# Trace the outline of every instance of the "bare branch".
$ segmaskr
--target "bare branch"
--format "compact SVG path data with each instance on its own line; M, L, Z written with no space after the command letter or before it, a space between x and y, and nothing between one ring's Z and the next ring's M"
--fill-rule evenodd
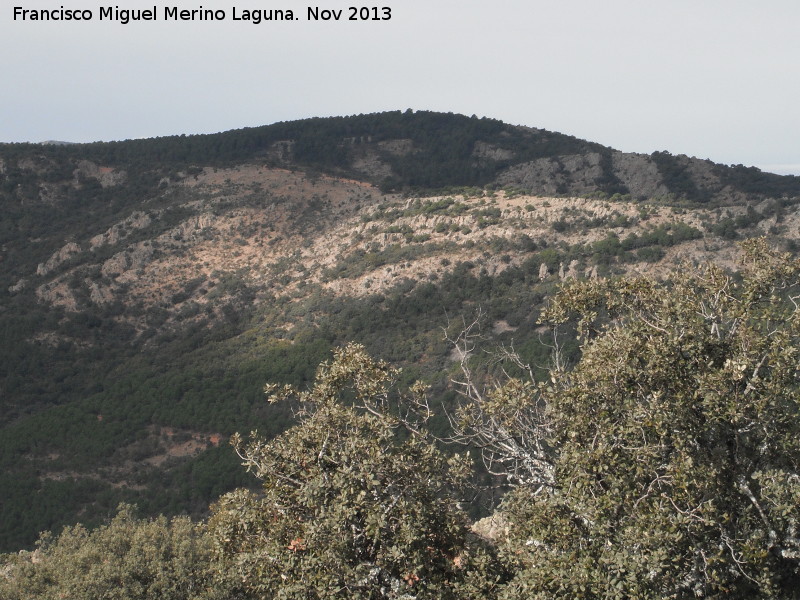
M452 384L464 400L455 411L446 413L453 433L447 441L454 442L479 449L487 472L504 477L513 485L526 485L536 490L555 487L551 450L546 442L549 431L544 403L537 391L533 369L521 359L511 343L510 347L501 346L492 353L492 363L500 366L504 379L501 383L488 379L480 383L468 364L482 337L479 329L483 313L479 311L478 316L470 323L464 321L462 328L454 338L445 329L445 339L453 345L454 351L459 360L462 377L451 379ZM504 365L513 365L527 374L528 381L524 382L510 377ZM556 351L555 367L560 368L564 365Z

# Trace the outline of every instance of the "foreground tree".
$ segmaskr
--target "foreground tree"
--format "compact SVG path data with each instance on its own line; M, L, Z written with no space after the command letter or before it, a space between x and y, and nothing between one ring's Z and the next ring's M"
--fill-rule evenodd
M4 600L56 600L60 599L105 600L230 600L240 597L235 580L212 570L212 545L202 526L194 524L187 518L145 520L134 518L131 506L122 505L114 519L108 524L91 531L79 525L66 528L56 537L46 533L42 535L36 551L7 556L0 563L0 597Z
M799 598L800 590L800 312L798 308L800 261L773 252L761 240L746 242L740 279L712 266L675 273L669 285L647 278L578 283L561 290L545 316L554 323L578 316L583 355L573 370L554 373L552 382L529 394L530 406L545 406L552 485L520 486L506 498L502 510L509 527L504 553L518 573L504 593L509 598ZM539 458L540 444L532 449Z
M470 540L467 519L458 507L454 492L464 485L470 465L463 457L448 457L438 451L421 426L429 413L419 386L398 402L391 385L396 371L366 355L362 347L352 344L336 352L333 361L320 365L313 389L304 392L267 386L273 401L294 400L299 407L300 423L268 443L253 435L247 444L237 436L232 440L243 461L264 483L262 493L239 490L222 497L214 507L210 525L221 561L238 572L244 585L257 597L296 598L426 598L491 597L493 586L486 574L487 555Z

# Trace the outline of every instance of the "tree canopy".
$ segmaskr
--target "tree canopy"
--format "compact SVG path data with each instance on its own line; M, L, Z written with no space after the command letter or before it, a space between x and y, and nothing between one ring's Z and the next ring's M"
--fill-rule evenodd
M491 595L491 580L478 575L489 556L469 535L467 516L459 509L456 494L464 484L470 468L464 457L443 455L420 427L428 412L419 386L403 399L390 386L397 371L367 355L362 347L353 343L337 351L332 361L321 364L312 389L303 393L286 386L272 399L298 402L300 423L269 442L252 434L249 443L235 437L234 443L245 464L264 482L261 493L239 490L223 496L214 507L210 525L219 557L239 573L245 586L258 597L297 598L453 598ZM404 412L398 405L412 408ZM271 394L277 387L267 386Z
M761 239L745 243L742 276L735 277L714 266L685 269L666 284L646 278L576 283L560 291L545 316L556 323L577 316L582 337L582 357L574 369L555 373L551 384L540 386L538 402L546 402L554 487L519 486L504 502L503 511L511 526L505 552L518 572L506 595L517 598L796 598L800 592L800 420L799 360L800 356L799 261L771 251Z
M120 505L117 514L108 524L91 531L80 525L65 528L57 537L45 532L40 538L37 550L11 556L9 560L0 562L0 597L6 600L55 600L67 598L94 600L230 600L240 597L235 580L212 568L212 546L203 526L195 524L184 516L169 520L163 517L152 520L135 518L131 505Z

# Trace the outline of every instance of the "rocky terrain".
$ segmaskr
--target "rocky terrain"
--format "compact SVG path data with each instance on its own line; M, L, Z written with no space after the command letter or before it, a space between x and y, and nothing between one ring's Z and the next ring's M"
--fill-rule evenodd
M222 134L95 145L0 146L0 324L3 334L0 377L2 492L0 544L5 550L32 543L39 531L81 518L89 522L125 499L152 513L203 512L211 499L243 480L225 440L235 431L280 432L291 420L291 411L265 405L262 390L266 381L305 384L334 347L353 340L429 382L436 404L451 402L454 355L441 330L451 323L483 314L486 343L513 343L532 363L546 362L547 342L536 319L548 296L565 280L649 273L664 275L688 261L735 266L742 238L765 235L773 246L796 253L800 226L800 184L797 180L665 153L631 155L558 134L452 115L394 113L286 124Z
M142 329L146 311L162 306L174 320L191 306L194 311L215 305L214 288L233 272L254 289L295 297L318 287L341 295L360 296L388 291L402 279L414 281L436 280L462 261L474 261L492 277L512 266L519 266L528 256L518 248L523 242L539 247L583 247L582 254L554 267L543 264L540 280L598 276L598 264L592 257L591 246L611 237L641 236L680 225L697 231L697 238L680 240L664 249L658 259L617 265L615 273L662 272L683 262L714 260L730 267L735 259L735 237L702 236L723 219L747 219L748 209L762 217L748 225L750 235L797 231L797 212L779 218L771 212L774 200L716 208L683 209L652 202L635 202L584 197L531 195L514 188L456 194L413 197L383 193L371 184L324 175L314 176L278 168L247 164L228 169L207 169L173 183L160 194L179 201L171 206L186 215L178 222L164 229L164 210L137 210L99 233L87 232L85 239L62 240L63 244L33 271L8 288L12 294L34 285L37 302L75 312L120 302L131 308L118 316Z

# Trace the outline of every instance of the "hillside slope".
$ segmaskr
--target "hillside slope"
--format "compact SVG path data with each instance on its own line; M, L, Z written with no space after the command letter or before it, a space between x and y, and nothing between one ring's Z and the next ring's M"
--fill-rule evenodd
M292 418L288 411L264 404L262 390L265 381L303 384L334 346L353 340L364 343L372 354L404 366L404 378L424 377L437 404L453 401L448 379L456 363L441 329L481 315L487 345L510 342L537 367L547 365L547 335L536 323L545 298L565 279L663 271L686 260L735 264L737 239L766 234L776 246L796 250L799 222L797 180L680 157L627 155L559 134L509 126L496 121L430 113L392 113L292 123L206 136L56 147L0 146L0 203L4 214L0 232L0 404L0 484L5 500L0 509L0 551L31 544L39 531L79 519L90 523L106 514L122 499L138 502L147 513L203 513L213 497L246 481L225 441L233 431L257 428L269 435L284 429Z

